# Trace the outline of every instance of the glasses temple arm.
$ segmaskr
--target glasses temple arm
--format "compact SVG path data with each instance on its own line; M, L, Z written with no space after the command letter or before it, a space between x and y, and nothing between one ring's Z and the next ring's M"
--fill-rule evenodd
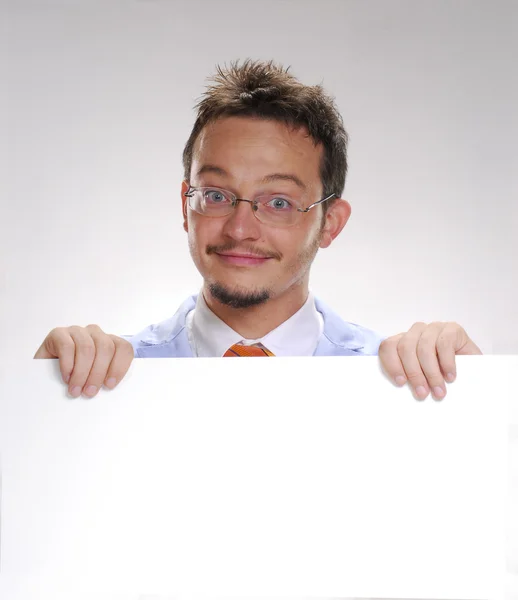
M333 193L327 197L320 200L312 204L308 207L304 209L297 208L299 209L296 209L300 212L307 212L313 207L333 198L333 197L337 197L335 193Z

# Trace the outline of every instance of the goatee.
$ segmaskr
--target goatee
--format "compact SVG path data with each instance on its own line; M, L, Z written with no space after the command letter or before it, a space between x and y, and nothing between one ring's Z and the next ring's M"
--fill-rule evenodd
M270 292L267 290L262 290L257 292L249 293L232 292L217 282L209 285L209 290L213 298L225 305L237 309L244 309L263 304L270 299Z

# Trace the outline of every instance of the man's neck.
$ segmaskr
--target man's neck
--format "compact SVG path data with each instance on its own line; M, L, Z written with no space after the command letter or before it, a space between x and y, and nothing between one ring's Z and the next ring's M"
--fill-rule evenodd
M236 309L223 304L212 297L209 291L204 287L202 292L207 305L214 314L245 339L258 339L271 332L295 314L305 303L308 297L308 286L300 286L300 288L294 289L279 297L271 299L262 304L244 309Z

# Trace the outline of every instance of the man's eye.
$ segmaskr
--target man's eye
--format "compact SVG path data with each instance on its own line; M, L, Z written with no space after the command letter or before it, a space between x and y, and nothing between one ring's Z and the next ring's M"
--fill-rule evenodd
M292 208L292 205L287 199L283 198L277 198L277 197L270 200L267 205L275 210L288 210Z
M220 203L224 202L228 200L227 198L221 191L217 190L207 190L206 192L205 190L204 198L207 202L217 204L215 203Z

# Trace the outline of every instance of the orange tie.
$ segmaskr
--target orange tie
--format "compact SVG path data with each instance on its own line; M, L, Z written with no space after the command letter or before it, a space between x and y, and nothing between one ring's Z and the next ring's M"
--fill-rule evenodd
M223 357L266 357L275 356L273 353L266 349L255 346L236 344L234 344L226 351Z

